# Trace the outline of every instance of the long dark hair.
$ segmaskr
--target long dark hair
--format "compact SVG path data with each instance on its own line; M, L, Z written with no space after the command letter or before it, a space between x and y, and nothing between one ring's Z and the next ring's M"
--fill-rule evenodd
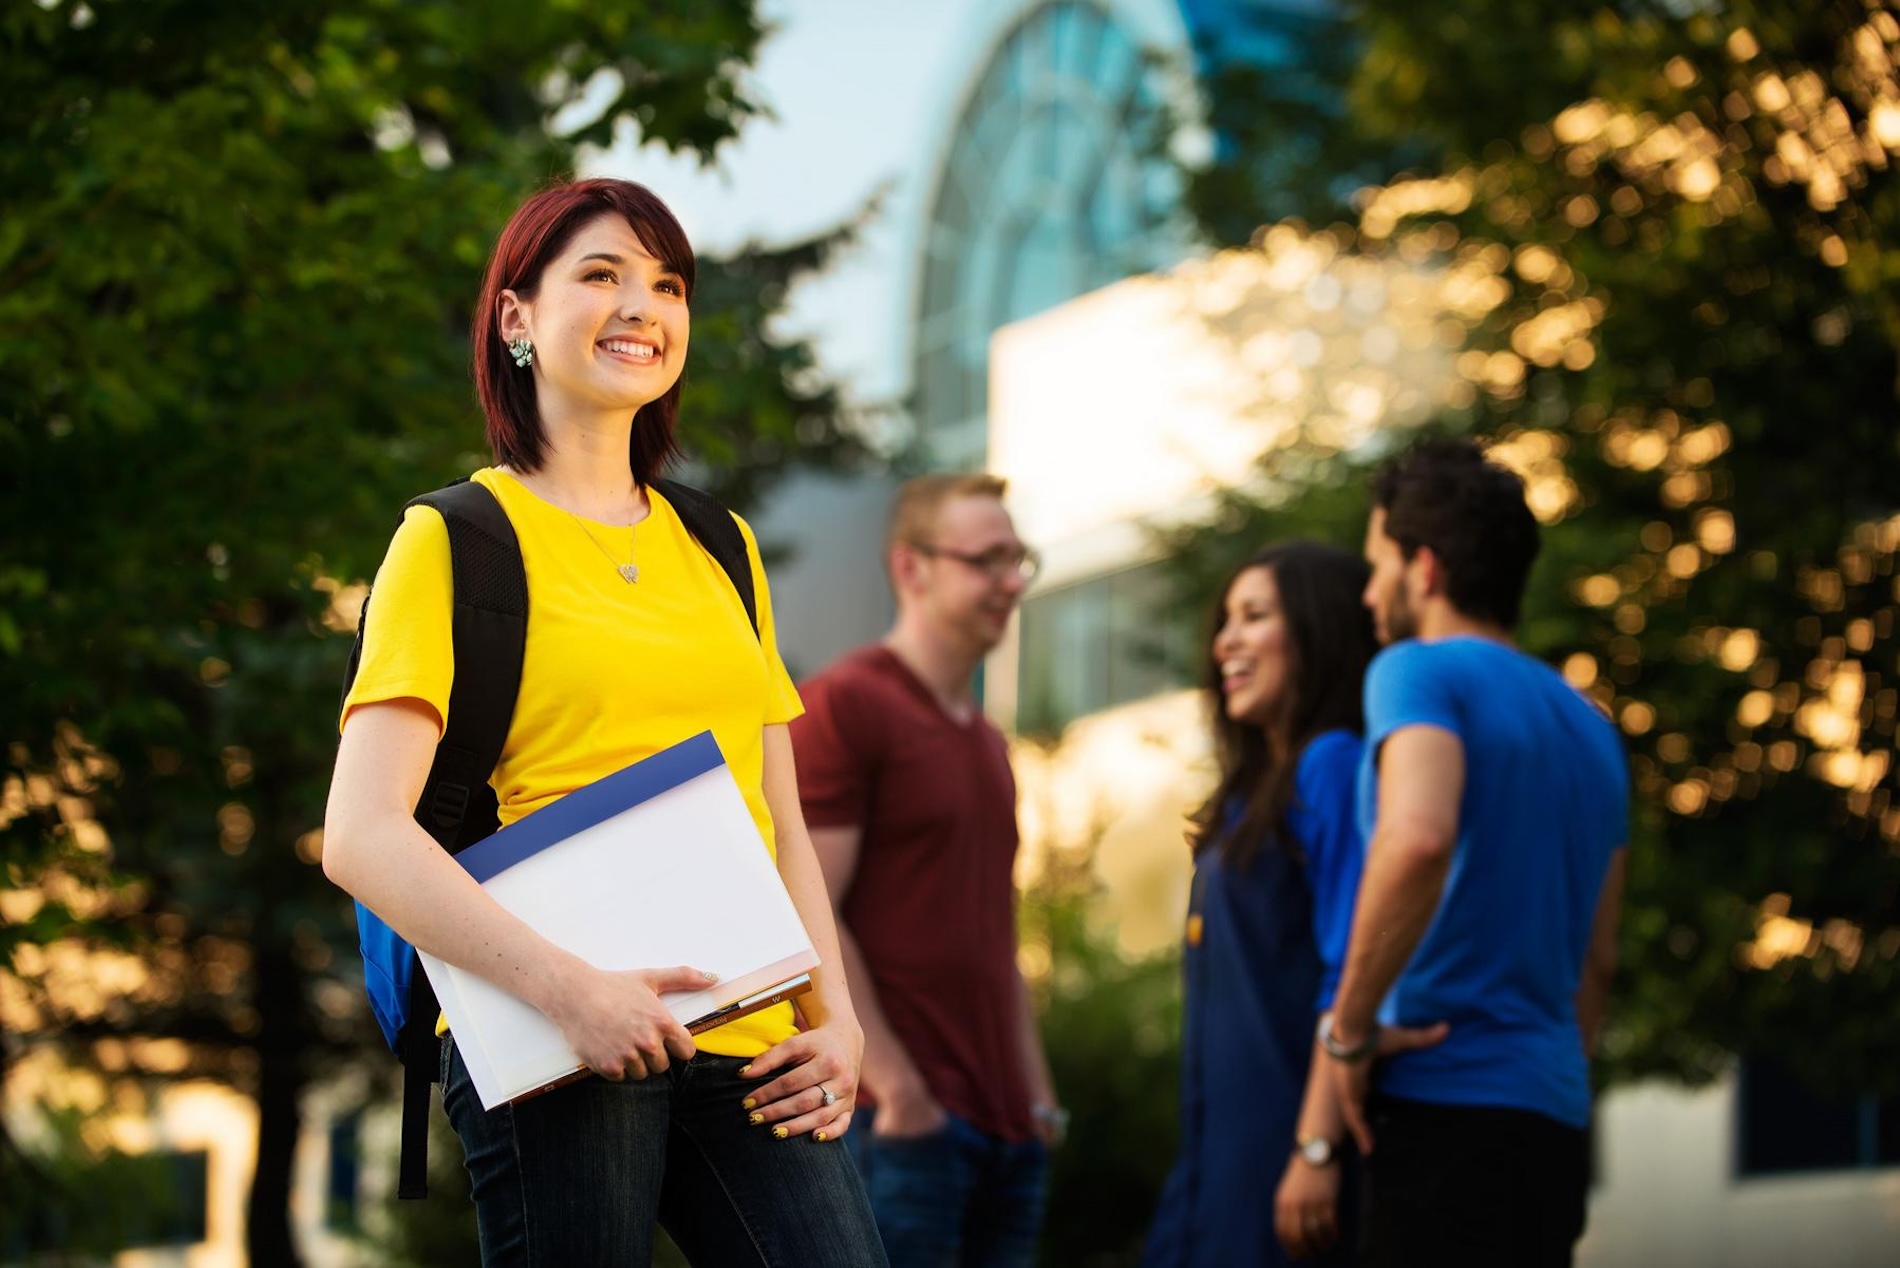
M1332 729L1363 730L1362 688L1365 671L1377 645L1371 618L1360 600L1370 571L1359 557L1337 547L1296 539L1261 549L1230 577L1217 604L1207 640L1206 685L1220 775L1216 791L1194 816L1190 842L1195 852L1218 842L1226 862L1245 867L1267 840L1297 850L1286 828L1287 811L1293 802L1299 756L1312 737ZM1267 728L1233 719L1226 714L1214 638L1225 619L1227 597L1238 577L1255 568L1266 568L1273 577L1287 634L1287 665L1283 698Z

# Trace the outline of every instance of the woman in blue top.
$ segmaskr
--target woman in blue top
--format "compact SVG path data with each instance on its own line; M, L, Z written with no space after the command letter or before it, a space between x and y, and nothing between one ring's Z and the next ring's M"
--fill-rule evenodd
M1146 1243L1144 1268L1275 1265L1297 1260L1337 1264L1351 1260L1343 1122L1316 1063L1315 1026L1339 979L1360 871L1361 849L1353 825L1353 788L1361 750L1361 679L1377 644L1360 598L1369 570L1356 556L1334 547L1298 541L1270 546L1253 557L1230 579L1216 613L1207 674L1220 783L1193 823L1195 870L1186 931L1181 1148Z

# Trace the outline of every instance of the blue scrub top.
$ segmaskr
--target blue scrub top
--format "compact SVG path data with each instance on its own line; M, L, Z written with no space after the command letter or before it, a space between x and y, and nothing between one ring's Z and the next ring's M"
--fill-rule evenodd
M1273 1200L1291 1153L1309 1067L1317 1014L1330 1004L1343 966L1363 855L1353 816L1353 790L1363 748L1359 735L1339 729L1312 738L1300 756L1288 825L1296 848L1266 841L1245 869L1228 866L1216 845L1197 856L1184 959L1185 995L1182 1045L1181 1146L1143 1253L1143 1268L1289 1264L1273 1230Z

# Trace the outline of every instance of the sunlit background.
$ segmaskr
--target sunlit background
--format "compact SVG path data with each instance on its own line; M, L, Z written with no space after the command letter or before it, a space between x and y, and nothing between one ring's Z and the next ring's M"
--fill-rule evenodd
M326 1265L467 1262L473 1229L452 1136L438 1130L429 1203L392 1201L396 1068L366 1020L346 902L322 881L320 811L346 639L402 500L482 461L458 335L487 244L521 191L565 165L648 181L677 208L704 259L683 425L694 477L746 509L768 547L784 656L799 674L880 633L891 612L877 552L888 493L910 472L984 466L1010 479L1010 509L1046 564L980 684L986 711L1012 736L1021 791L1024 950L1075 1137L1058 1160L1044 1263L1131 1264L1173 1145L1177 939L1189 874L1183 827L1213 780L1198 679L1214 587L1264 539L1296 533L1357 543L1368 466L1422 428L1479 434L1521 475L1547 537L1521 637L1615 718L1630 747L1639 804L1622 964L1600 1065L1587 1266L1900 1263L1900 807L1893 795L1900 304L1900 17L1888 0L1535 4L1495 0L966 0L649 4L635 17L487 4L296 3L240 32L182 4L34 0L0 21L9 90L0 164L0 374L23 389L0 413L0 740L0 1023L5 1081L0 1262Z

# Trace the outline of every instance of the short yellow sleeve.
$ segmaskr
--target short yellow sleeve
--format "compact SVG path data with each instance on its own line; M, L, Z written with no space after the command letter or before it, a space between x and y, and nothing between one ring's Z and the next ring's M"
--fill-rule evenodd
M759 625L759 641L766 660L767 679L764 721L766 725L789 723L806 711L777 648L772 603L767 579L753 531L743 518L734 514L745 540L752 574Z
M363 705L405 698L417 699L433 707L438 721L438 740L447 714L453 675L453 580L447 529L440 515L430 507L411 507L393 538L371 591L358 670L343 706L338 730L346 726L353 710Z

